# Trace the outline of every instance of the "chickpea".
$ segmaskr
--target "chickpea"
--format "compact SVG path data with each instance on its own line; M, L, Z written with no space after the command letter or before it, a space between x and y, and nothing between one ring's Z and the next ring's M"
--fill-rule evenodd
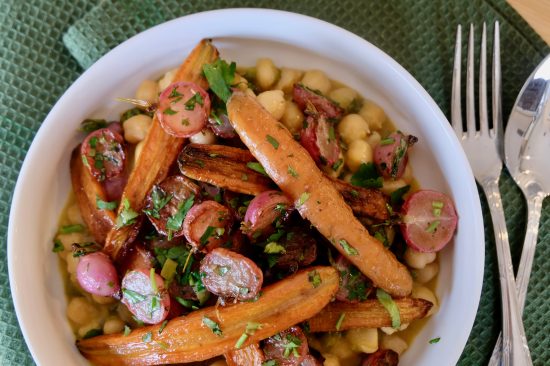
M327 95L331 88L331 82L324 72L319 70L308 70L303 76L301 82L303 85L313 90L320 91L323 95Z
M371 146L367 142L363 140L355 140L348 146L348 150L346 153L346 158L345 162L349 169L353 172L357 171L359 167L362 163L368 163L373 161L373 150Z
M133 144L136 144L144 140L152 124L152 118L146 115L142 114L138 114L129 118L123 122L124 136L125 140Z
M408 247L404 255L404 259L408 266L416 269L420 269L424 268L427 264L432 263L436 258L436 253L428 253L420 252Z
M381 345L380 343L381 348L385 349L389 349L394 351L400 355L408 348L408 346L407 342L400 337L396 335L390 335L382 334L381 339Z
M177 72L177 68L174 68L165 73L163 77L159 80L158 85L159 91L163 91L165 89L171 84L174 77Z
M269 90L261 93L257 96L257 100L275 119L280 120L283 116L285 112L286 102L284 98L284 93L280 90Z
M209 129L207 128L191 136L189 139L191 143L202 144L214 144L216 141L216 135Z
M370 144L373 149L379 144L381 140L381 136L378 132L374 131L372 131L370 135L366 138L366 141Z
M348 114L341 120L337 127L338 132L343 141L348 145L357 140L365 139L370 131L369 126L365 120L361 116L357 114Z
M358 93L354 90L350 88L346 87L343 87L332 90L329 94L329 98L338 103L341 108L347 109L354 100L358 97Z
M75 233L59 234L57 235L56 239L60 241L64 247L65 251L71 251L72 249L72 244L75 243L80 243L85 241L86 237L82 233L76 232Z
M70 300L67 309L67 317L76 324L81 326L88 324L92 321L99 316L99 312L97 308L92 304L84 297L75 297Z
M391 335L399 331L401 331L407 329L410 324L411 323L404 323L398 328L397 329L392 327L381 327L380 330L386 334L389 335Z
M135 94L135 98L139 100L144 100L152 104L158 101L159 89L159 84L152 80L144 80L139 86Z
M376 328L355 328L347 331L345 336L354 351L368 353L375 353L378 349L378 332Z
M287 128L292 134L296 134L301 130L304 120L304 116L297 104L291 101L286 101L285 106L285 110L281 119L281 121Z
M291 93L293 88L294 84L298 82L302 76L302 72L294 69L283 67L281 71L280 79L275 86L274 89L281 90L287 94Z
M383 184L381 190L384 194L389 195L396 190L403 187L407 185L407 184L404 180L400 179L393 180L391 179L384 179Z
M274 64L272 60L268 58L259 58L256 63L256 82L261 90L268 90L276 81L278 77L278 71Z
M123 331L124 329L125 323L119 318L115 316L111 316L106 319L106 320L103 326L103 333L106 334L110 334L119 333Z
M101 296L93 294L91 296L95 303L102 305L111 304L117 301L116 300L116 299L112 297L106 296Z
M365 100L363 105L359 112L359 113L364 119L372 130L380 130L383 124L387 121L387 117L383 109L374 102L369 100Z
M327 353L324 353L322 354L325 359L323 363L323 366L341 366L341 364L339 358L335 355Z
M421 269L415 269L411 271L413 275L414 280L420 284L424 284L432 280L438 274L439 270L439 263L436 261L425 265L425 267Z
M240 74L236 73L233 81L232 86L236 87L241 90L244 91L248 88L248 80L242 76Z

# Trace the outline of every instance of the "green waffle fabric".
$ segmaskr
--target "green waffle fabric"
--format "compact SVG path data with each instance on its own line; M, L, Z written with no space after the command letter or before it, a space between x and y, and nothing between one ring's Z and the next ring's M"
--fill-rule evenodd
M67 87L88 67L116 45L141 31L167 20L197 12L228 7L260 7L287 10L323 19L355 33L377 46L398 61L424 86L448 117L449 109L453 49L456 25L474 23L477 27L484 21L491 25L496 19L501 23L503 99L504 116L507 116L524 81L531 71L548 52L548 47L504 0L394 0L390 1L316 0L297 1L239 0L177 1L173 0L117 1L53 0L1 0L0 5L0 235L2 242L0 249L0 365L24 365L33 363L18 326L10 294L6 256L6 236L11 198L20 167L34 135L48 112ZM535 365L546 365L550 359L550 321L550 263L544 260L550 253L550 207L545 205L542 214L538 247L524 316L527 335ZM492 228L485 224L486 252L484 283L477 317L466 347L459 362L460 366L487 364L500 327L500 311L497 268ZM518 261L524 234L526 205L519 189L515 186L508 173L504 172L500 183L514 261ZM481 195L485 223L491 223L485 198Z

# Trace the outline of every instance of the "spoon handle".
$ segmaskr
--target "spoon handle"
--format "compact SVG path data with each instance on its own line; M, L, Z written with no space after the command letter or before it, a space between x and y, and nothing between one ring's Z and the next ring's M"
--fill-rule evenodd
M501 290L502 314L503 354L502 358L503 366L528 366L532 364L528 348L519 305L514 276L507 231L500 193L498 185L498 179L493 179L481 182L487 198L491 215L494 231L499 271L499 275Z
M519 266L516 279L516 283L519 306L522 313L524 308L533 261L537 242L542 205L544 197L538 194L526 196L528 216L527 217L527 227ZM502 333L500 333L492 354L491 358L488 364L490 366L495 366L500 365L502 356Z

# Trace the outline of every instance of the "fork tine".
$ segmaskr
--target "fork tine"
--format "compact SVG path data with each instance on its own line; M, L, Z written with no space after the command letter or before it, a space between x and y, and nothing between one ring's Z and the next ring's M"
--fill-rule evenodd
M486 26L485 22L483 23L480 56L479 77L479 116L480 132L482 136L488 133L488 122L487 99L487 71L486 48Z
M492 82L492 107L493 129L493 133L498 138L502 133L502 121L501 98L501 73L500 50L500 41L499 22L496 20L494 27L493 55ZM502 142L502 139L498 140Z
M474 85L475 72L474 71L474 28L473 24L470 24L469 40L468 45L467 71L466 90L466 111L467 133L470 136L474 136L476 132L475 117L475 108Z
M452 84L451 109L451 120L454 131L457 136L461 136L463 132L462 120L461 103L461 42L462 44L461 35L461 25L458 25L457 30L456 37L454 61Z

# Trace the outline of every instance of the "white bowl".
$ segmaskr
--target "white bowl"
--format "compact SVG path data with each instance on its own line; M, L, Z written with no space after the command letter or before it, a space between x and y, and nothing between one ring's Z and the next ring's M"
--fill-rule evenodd
M141 80L160 76L162 72L179 64L198 41L204 38L213 38L223 57L245 65L252 65L258 57L271 57L277 65L306 69L318 68L326 71L333 78L353 87L362 95L379 103L399 128L420 138L411 159L415 174L422 186L447 192L454 199L460 220L454 242L442 251L437 293L441 303L439 312L431 318L401 359L403 365L454 365L462 352L475 318L482 286L484 255L484 236L480 204L474 180L466 158L446 119L432 99L413 77L390 57L358 36L323 21L287 12L253 9L230 9L195 14L170 21L146 31L121 44L88 69L65 93L51 111L37 133L23 164L13 197L8 234L8 259L11 290L20 326L28 346L38 365L73 365L86 364L74 345L74 338L65 315L66 303L57 257L51 250L58 219L70 191L69 160L71 149L79 142L76 130L81 120L94 115L116 119L125 106L113 100L118 96L131 96ZM429 344L429 339L442 337L438 344Z

